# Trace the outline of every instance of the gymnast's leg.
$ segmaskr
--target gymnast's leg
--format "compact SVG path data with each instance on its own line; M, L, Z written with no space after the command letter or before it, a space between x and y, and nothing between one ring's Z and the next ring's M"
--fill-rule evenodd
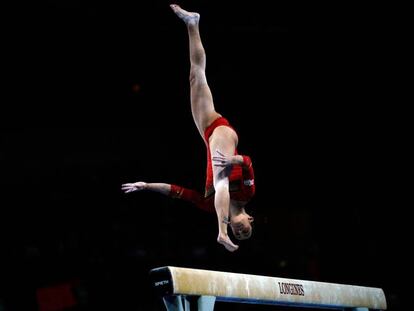
M199 31L199 24L200 14L193 12L189 12L174 4L170 6L178 17L186 23L189 40L190 62L190 80L191 102L191 108L194 121L203 139L205 130L211 123L221 115L215 111L212 94L208 85L205 72L206 66L206 57ZM218 220L219 234L217 241L230 251L235 251L238 247L230 239L227 233L227 226L229 219L229 208L230 200L228 175L230 170L219 167L212 166L215 192L214 202ZM213 153L217 150L221 150L225 154L233 155L237 144L237 136L233 130L228 127L218 126L210 137L210 141L206 142L210 148L210 152Z
M190 65L190 81L191 103L191 109L194 121L202 137L204 138L204 130L217 118L222 116L215 111L211 90L208 85L205 72L206 66L206 56L199 32L199 24L200 14L184 10L179 5L172 4L170 7L179 18L185 22L187 28L189 40Z

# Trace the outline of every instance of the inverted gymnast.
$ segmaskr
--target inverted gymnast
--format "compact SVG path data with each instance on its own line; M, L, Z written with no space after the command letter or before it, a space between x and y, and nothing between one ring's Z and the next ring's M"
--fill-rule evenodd
M238 154L237 148L238 142L238 136L235 130L224 117L215 110L211 91L207 83L205 71L206 65L206 57L199 31L200 14L193 12L189 12L183 9L179 5L171 4L170 6L173 11L185 24L187 28L189 40L190 64L190 80L191 110L195 124L207 147L207 172L204 196L196 191L172 184L162 183L149 183L141 181L132 183L126 183L122 185L122 190L126 193L144 190L154 191L171 197L183 199L191 202L203 210L216 212L218 221L218 232L217 242L223 245L227 250L233 252L240 247L233 243L228 234L227 227L231 227L234 237L239 240L251 238L253 217L246 213L245 207L255 193L254 174L250 157Z

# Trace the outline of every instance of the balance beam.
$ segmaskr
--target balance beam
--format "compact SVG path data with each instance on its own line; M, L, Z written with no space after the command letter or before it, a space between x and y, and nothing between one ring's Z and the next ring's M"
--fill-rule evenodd
M162 296L168 311L186 311L195 305L198 310L209 311L214 309L214 302L219 301L243 303L278 305L296 307L325 308L329 309L374 310L383 310L387 308L384 290L377 288L292 279L245 274L166 266L153 269L150 272L151 284L158 294Z

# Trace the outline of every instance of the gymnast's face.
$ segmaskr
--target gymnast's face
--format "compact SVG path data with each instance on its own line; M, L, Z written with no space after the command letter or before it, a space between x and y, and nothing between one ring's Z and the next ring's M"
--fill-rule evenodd
M231 227L234 237L239 240L244 240L250 238L252 234L252 228L251 224L253 221L253 217L252 217L246 213L243 213L236 216L232 217L231 222Z

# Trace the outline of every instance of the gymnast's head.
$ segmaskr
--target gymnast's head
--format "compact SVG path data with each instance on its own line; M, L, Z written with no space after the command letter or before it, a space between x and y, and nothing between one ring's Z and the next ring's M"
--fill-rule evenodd
M245 208L241 208L235 213L233 212L230 219L230 226L232 230L234 237L239 240L244 240L250 238L252 234L252 222L254 221L253 217L246 213L247 212L243 209Z

